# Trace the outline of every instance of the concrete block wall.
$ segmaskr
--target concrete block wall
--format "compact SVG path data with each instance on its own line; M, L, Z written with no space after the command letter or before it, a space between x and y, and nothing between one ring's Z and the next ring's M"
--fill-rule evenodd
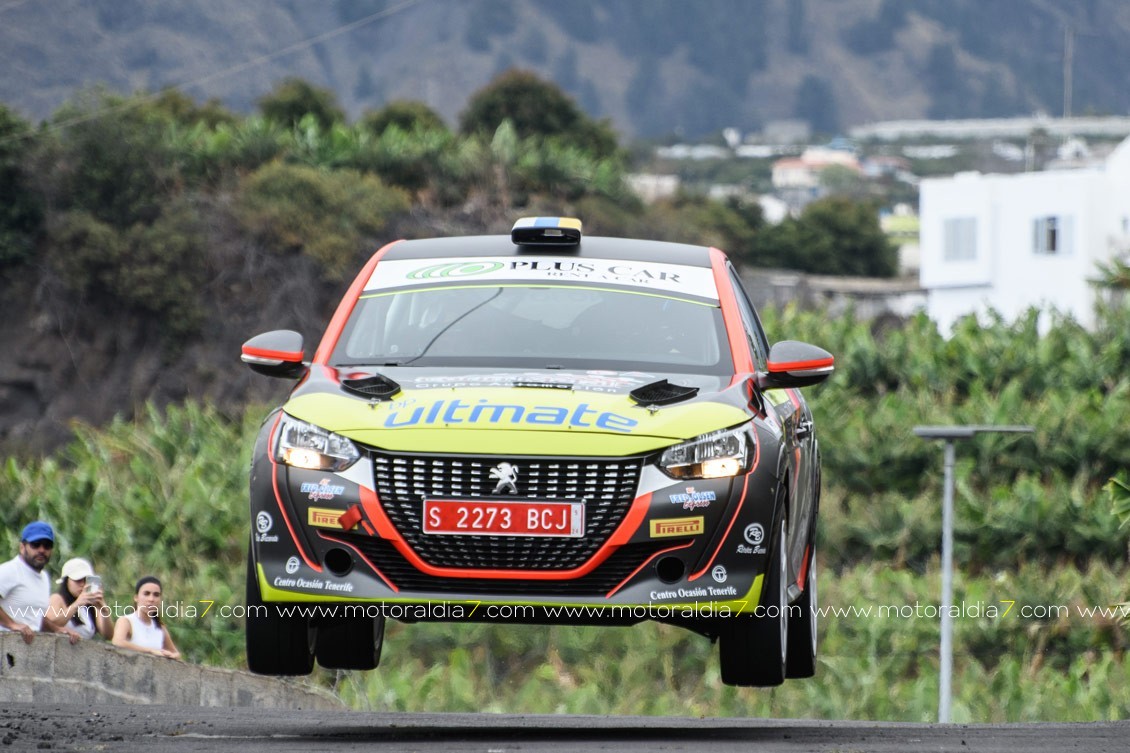
M190 664L119 648L100 640L82 641L72 646L67 639L39 633L29 646L17 633L0 632L0 702L161 704L165 705L344 710L344 705L332 694L291 679L264 677L245 672Z

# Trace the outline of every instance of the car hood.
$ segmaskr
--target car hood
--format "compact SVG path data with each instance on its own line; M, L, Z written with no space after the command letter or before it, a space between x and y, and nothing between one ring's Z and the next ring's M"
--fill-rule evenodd
M605 371L545 371L394 368L380 369L380 374L396 382L402 390L385 400L366 399L343 388L342 380L373 375L373 370L336 369L316 365L283 407L288 414L370 446L406 452L620 455L647 453L711 431L732 427L751 418L744 382L731 388L718 377ZM644 407L628 396L631 391L662 379L700 390L690 399L660 407Z

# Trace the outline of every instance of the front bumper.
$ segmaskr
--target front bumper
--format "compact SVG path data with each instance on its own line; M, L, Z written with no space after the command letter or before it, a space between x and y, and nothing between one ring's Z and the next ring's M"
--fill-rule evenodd
M750 612L757 606L770 543L767 533L774 530L777 469L765 447L775 448L772 436L759 437L757 456L749 473L730 479L679 481L667 477L646 457L551 458L431 455L368 451L354 466L339 474L298 469L275 463L269 451L270 428L266 426L257 444L251 479L252 556L263 602L374 605L385 615L404 620L501 619L543 623L634 622L650 619L683 623L691 617ZM531 486L522 489L530 498L584 500L586 530L580 538L428 535L422 531L420 510L424 496L464 496L481 487L478 477L502 460L523 464ZM526 607L518 613L492 607Z

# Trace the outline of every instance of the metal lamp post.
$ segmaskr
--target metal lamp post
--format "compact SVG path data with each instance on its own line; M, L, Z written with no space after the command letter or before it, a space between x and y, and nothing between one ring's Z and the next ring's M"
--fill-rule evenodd
M942 561L941 627L938 722L949 723L951 719L952 637L953 624L950 610L953 599L953 514L955 443L959 440L967 440L980 433L1031 433L1035 430L1030 426L1000 425L957 425L953 426L918 426L913 429L914 434L925 440L944 441L944 471Z

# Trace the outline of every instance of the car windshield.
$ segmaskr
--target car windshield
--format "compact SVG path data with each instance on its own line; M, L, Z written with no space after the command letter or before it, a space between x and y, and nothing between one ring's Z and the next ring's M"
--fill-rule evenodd
M331 365L508 366L526 368L603 368L619 370L654 370L713 374L724 373L730 364L722 317L717 306L666 296L592 287L506 285L432 288L364 296L358 301L331 358Z

